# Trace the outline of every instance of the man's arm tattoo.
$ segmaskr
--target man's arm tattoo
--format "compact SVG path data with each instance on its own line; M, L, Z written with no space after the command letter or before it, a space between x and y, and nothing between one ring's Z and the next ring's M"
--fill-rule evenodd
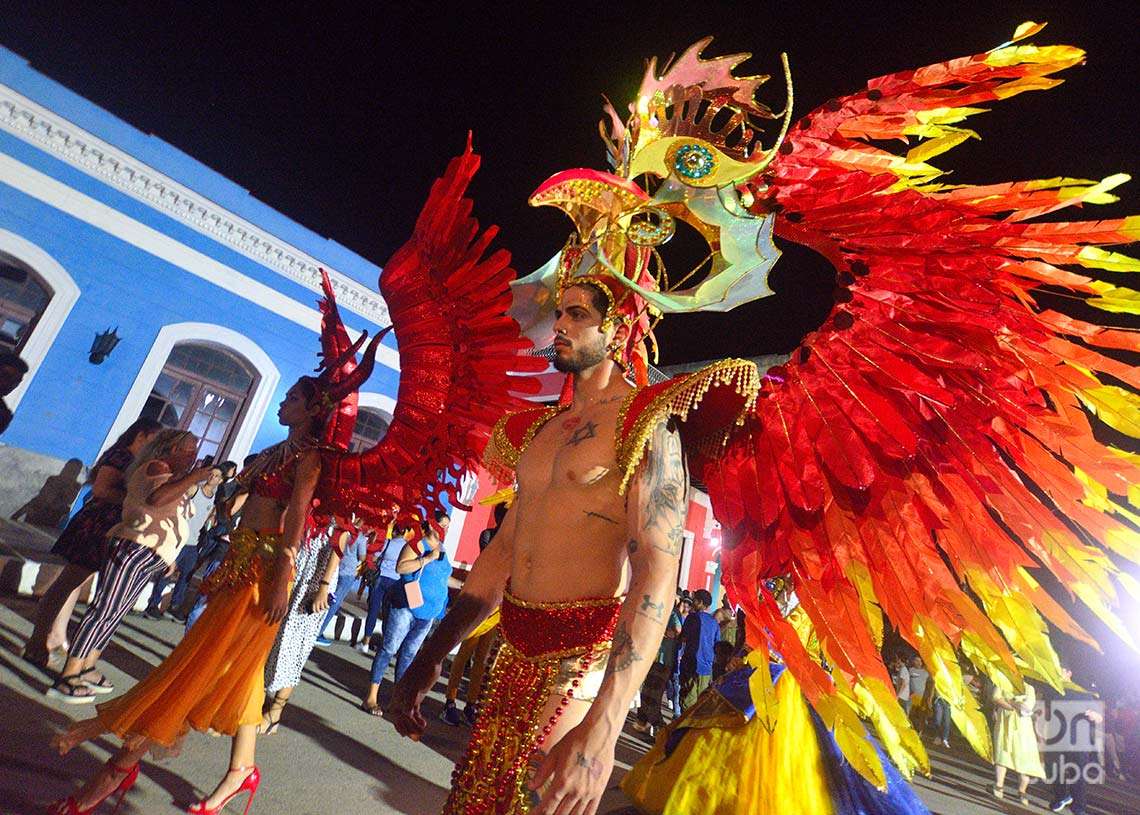
M677 555L681 552L685 519L687 512L687 475L678 432L661 425L655 433L652 446L643 476L645 488L648 494L646 502L646 518L643 528L647 531L656 529L664 532L664 545L655 541L653 546L671 555Z
M577 766L586 770L589 777L593 779L599 778L602 773L602 763L596 758L588 757L582 752L575 753L575 762Z
M657 622L661 622L665 619L666 605L664 601L656 601L648 594L643 594L643 600L637 610L637 613L650 619Z
M631 635L625 623L623 622L618 624L613 637L613 643L608 665L610 673L616 673L628 670L633 663L642 661L643 657L636 649Z

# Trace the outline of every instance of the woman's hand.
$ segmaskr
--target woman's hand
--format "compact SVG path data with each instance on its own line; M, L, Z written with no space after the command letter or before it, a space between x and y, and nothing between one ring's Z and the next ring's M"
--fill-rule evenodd
M317 591L311 603L311 608L314 613L327 611L330 605L332 597L328 590L328 585L322 582Z
M199 467L192 470L188 473L187 478L194 483L197 484L203 483L209 479L213 466L207 466L203 467Z
M288 612L288 603L291 584L291 577L290 570L280 568L264 598L263 607L267 621L270 625L275 625L281 622Z

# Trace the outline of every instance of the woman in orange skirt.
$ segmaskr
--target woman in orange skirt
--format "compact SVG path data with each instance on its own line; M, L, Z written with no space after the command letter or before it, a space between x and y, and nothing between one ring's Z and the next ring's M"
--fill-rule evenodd
M62 815L79 815L90 812L109 796L117 794L120 801L137 777L139 760L151 748L173 749L189 729L232 735L229 769L209 797L188 808L195 815L215 814L237 795L248 792L247 811L261 779L254 762L257 725L261 722L264 693L264 665L287 607L296 553L305 540L312 508L321 502L317 490L323 455L347 447L355 417L355 404L342 404L371 373L377 342L384 332L373 339L360 366L354 364L359 344L349 347L330 292L326 288L323 373L318 377L303 377L289 389L278 410L279 421L290 430L286 440L262 452L239 477L242 488L232 501L230 511L242 510L240 527L233 532L226 560L202 587L210 599L205 612L165 660L128 692L98 707L97 717L77 724L55 740L61 754L108 731L123 739L123 746L77 794L53 805L52 812Z

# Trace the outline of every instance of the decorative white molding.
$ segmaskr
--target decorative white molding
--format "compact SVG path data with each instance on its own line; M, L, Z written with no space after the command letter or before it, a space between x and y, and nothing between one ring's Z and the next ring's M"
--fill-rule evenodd
M695 545L695 537L692 531L685 529L683 532L681 560L678 580L680 588L688 588L691 574L693 550Z
M100 449L100 455L139 416L154 385L175 345L185 342L194 342L219 347L240 355L257 373L257 380L238 419L239 425L234 434L227 455L230 459L239 462L249 453L256 435L262 424L280 380L280 373L271 359L259 346L246 336L226 327L207 323L188 322L166 325L159 332L125 400Z
M22 265L30 268L51 289L51 298L19 354L28 365L29 369L19 387L5 398L10 409L15 410L22 399L79 296L81 290L62 265L40 247L9 231L0 230L0 254L7 255Z
M329 272L339 304L380 326L389 325L387 306L379 294L238 216L31 100L5 85L0 84L0 128L54 155L87 174L142 202L315 292L321 291L319 267L323 267Z
M309 307L277 290L240 272L113 208L7 155L0 153L0 181L40 201L187 272L314 332L320 333L321 315L316 308ZM390 347L380 344L376 361L395 370L399 370L399 354Z

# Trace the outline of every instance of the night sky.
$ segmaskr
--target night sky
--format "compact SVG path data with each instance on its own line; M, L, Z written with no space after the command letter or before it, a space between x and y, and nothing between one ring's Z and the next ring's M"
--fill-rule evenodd
M875 76L987 50L1005 41L1021 20L1050 22L1034 42L1075 44L1089 51L1088 64L1064 73L1061 87L1008 99L965 124L983 135L934 160L960 183L1068 176L1099 178L1121 171L1140 175L1137 107L1140 103L1136 3L1026 2L818 3L526 3L513 7L484 3L377 3L370 12L329 11L335 4L261 12L237 3L24 3L0 4L0 42L28 59L34 67L145 132L153 133L248 189L254 196L299 222L381 264L405 240L429 186L471 131L485 163L472 189L479 219L502 226L501 243L512 251L517 269L527 272L551 257L569 232L561 212L528 208L526 196L553 172L572 167L606 168L597 126L603 92L624 110L651 55L665 57L707 34L718 37L709 54L752 50L751 72L779 74L779 51L788 51L795 83L797 117ZM771 279L778 296L725 315L673 317L658 330L664 364L790 350L830 309L831 270L809 251L788 246ZM1086 209L1088 216L1105 218L1140 212L1140 182L1130 184L1118 205ZM777 78L760 92L771 108L783 107L783 88ZM1134 660L1109 636L1109 651L1124 663Z
M525 198L542 180L562 168L606 166L596 130L603 92L623 109L640 81L645 57L678 52L707 33L718 37L709 54L750 50L757 56L743 68L779 75L779 51L787 51L793 68L797 117L875 76L989 49L1003 42L1023 19L1050 21L1036 43L1073 43L1089 51L1088 65L1066 72L1067 83L1052 91L1023 94L968 122L983 136L934 161L955 172L951 180L983 182L1064 175L1093 178L1140 169L1135 109L1140 78L1135 57L1135 6L1098 3L852 3L827 7L807 2L679 3L377 4L372 12L261 12L238 5L152 2L115 4L19 3L3 14L0 42L28 59L33 66L137 127L160 137L228 177L271 206L381 265L406 237L431 182L461 148L469 128L485 163L472 189L479 219L502 226L501 243L512 251L516 269L529 271L549 258L568 235L569 223L559 211L528 208ZM659 329L663 364L790 350L829 310L832 270L810 251L784 245L785 255L771 275L777 296L724 315L675 316ZM1136 190L1125 189L1123 204L1094 210L1098 218L1140 211ZM778 77L760 92L774 110L784 105ZM675 269L688 268L683 247L672 246Z
M679 51L705 34L717 36L710 55L751 49L750 72L779 74L779 51L788 51L795 80L797 117L879 75L984 51L1004 42L1021 20L1049 21L1035 43L1072 43L1089 51L1088 64L1065 73L1061 88L1009 98L966 124L983 135L934 160L958 181L976 182L1069 176L1100 179L1113 172L1140 172L1137 108L1140 102L1135 3L1075 2L864 2L826 7L802 1L734 3L533 2L512 8L483 3L375 3L373 11L271 11L203 3L2 3L0 41L41 71L143 131L153 133L218 171L291 218L381 264L405 240L428 188L471 131L484 166L472 189L480 220L503 227L499 242L512 250L515 268L527 272L554 254L570 229L561 212L529 209L526 196L551 173L577 166L605 169L603 148L595 133L604 92L623 110L641 78L645 57ZM673 317L658 329L663 364L791 350L805 333L820 324L830 307L831 269L811 252L783 245L785 255L772 274L776 297L718 316ZM1124 685L1140 662L1119 640L1094 623L1090 629L1108 648L1097 673ZM1140 182L1132 182L1115 206L1092 207L1088 217L1109 218L1140 212ZM782 86L778 78L761 91L769 107L783 107ZM1096 665L1088 650L1069 651L1076 665Z

